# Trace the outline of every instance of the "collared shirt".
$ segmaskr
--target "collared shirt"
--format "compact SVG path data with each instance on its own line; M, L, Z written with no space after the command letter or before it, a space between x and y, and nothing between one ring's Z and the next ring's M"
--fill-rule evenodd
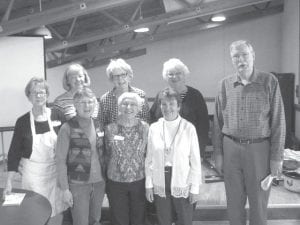
M214 129L214 135L213 139L215 150L218 152L222 152L222 142L224 134L243 139L252 139L268 137L270 138L271 148L271 160L282 160L285 140L285 130L286 126L285 121L284 107L281 95L279 84L276 78L271 74L255 70L254 71L249 83L245 85L242 83L240 77L237 75L225 78L221 81L215 104Z
M117 97L115 94L115 87L114 89L106 93L101 97L100 101L100 105L99 109L98 118L101 123L104 127L109 124L116 121L117 120L118 112L118 105L117 101L118 101ZM149 107L148 102L145 96L145 92L137 88L129 86L129 92L132 92L137 93L140 97L144 99L144 104L143 102L142 108L137 115L137 117L144 121L148 123L150 118L149 111Z

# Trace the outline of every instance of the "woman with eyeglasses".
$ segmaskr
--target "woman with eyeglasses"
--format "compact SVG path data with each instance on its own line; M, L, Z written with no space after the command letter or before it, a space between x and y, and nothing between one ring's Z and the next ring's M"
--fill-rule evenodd
M130 92L137 93L140 97L144 99L144 101L140 111L137 113L137 117L142 119L144 121L149 122L149 106L144 91L130 85L130 83L133 78L133 71L130 65L125 62L125 60L120 58L116 59L112 59L109 64L106 70L106 73L110 82L113 84L113 89L104 94L100 99L100 106L99 108L100 112L98 113L99 119L104 127L111 123L117 121L118 111L118 100L119 96L126 92Z
M111 212L113 225L143 225L145 222L145 206L146 202L145 195L145 175L144 170L148 129L148 124L135 116L140 111L144 101L137 93L125 92L118 99L118 108L119 114L116 122L110 123L105 130L105 157L107 165L107 191Z
M66 91L66 92L62 94L55 99L53 103L53 108L62 114L65 118L65 120L68 120L72 118L76 115L76 111L74 105L73 99L74 93L81 89L85 87L89 87L90 85L90 78L87 71L86 70L83 66L79 64L74 63L70 65L69 65L65 71L63 78L63 87ZM98 113L98 102L95 107L95 112L93 113L93 117L96 118Z
M12 192L12 182L16 173L20 172L22 175L22 189L30 190L42 195L48 199L52 208L52 213L48 224L58 225L62 224L62 213L68 206L62 202L63 191L57 187L57 171L55 158L57 153L55 148L57 137L57 132L61 125L61 117L52 110L46 106L46 104L49 94L49 87L44 79L33 77L26 86L25 93L32 105L32 109L18 119L15 126L12 140L8 154L8 176L5 189L4 188L3 196L4 196Z
M96 225L100 225L102 203L105 192L105 178L103 173L104 169L103 146L103 138L104 134L99 121L92 118L96 102L96 98L93 92L88 88L84 88L75 92L73 99L76 112L76 116L63 124L58 135L57 148L58 185L64 192L63 200L71 207L71 212L73 221L72 225L87 225L91 224Z
M186 79L190 72L187 66L180 60L176 58L172 58L164 63L163 68L162 74L163 78L167 83L169 87L179 94L182 101L180 109L179 114L194 125L196 129L199 142L200 152L202 158L204 157L205 149L208 139L209 122L207 106L205 101L201 93L196 89L190 86L186 85ZM158 94L150 110L150 117L151 123L156 121L163 116L159 102Z

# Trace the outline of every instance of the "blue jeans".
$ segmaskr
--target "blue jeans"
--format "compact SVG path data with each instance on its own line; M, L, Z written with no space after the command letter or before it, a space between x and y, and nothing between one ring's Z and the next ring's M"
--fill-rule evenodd
M73 221L73 225L90 225L99 224L101 217L101 212L102 204L105 192L105 181L100 182L87 184L70 184L70 190L73 196L73 206L71 209L72 217Z

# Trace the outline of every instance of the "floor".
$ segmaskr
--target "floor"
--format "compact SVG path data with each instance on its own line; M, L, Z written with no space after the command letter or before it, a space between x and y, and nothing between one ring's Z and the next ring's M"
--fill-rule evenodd
M268 225L300 225L300 221L298 220L269 220L268 223ZM194 220L193 225L229 225L228 221L195 221ZM7 174L5 170L5 168L3 164L0 164L0 187L4 187L5 185ZM15 188L19 188L21 187L21 183L20 182L21 178L20 176L16 176L13 185ZM64 221L63 225L72 225L70 221L69 220L65 220L67 221ZM109 222L105 222L101 224L104 225L110 225L110 223Z

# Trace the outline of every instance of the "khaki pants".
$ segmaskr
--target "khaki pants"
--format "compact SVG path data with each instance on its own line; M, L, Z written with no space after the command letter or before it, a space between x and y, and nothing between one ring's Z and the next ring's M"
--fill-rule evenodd
M259 143L247 144L241 144L237 143L225 136L224 137L223 141L224 161L224 174L228 214L231 225L246 225L246 213L245 206L247 198L248 197L250 211L249 218L250 225L267 225L267 205L270 191L265 191L261 189L260 183L270 172L269 163L270 165L270 145L268 140Z

